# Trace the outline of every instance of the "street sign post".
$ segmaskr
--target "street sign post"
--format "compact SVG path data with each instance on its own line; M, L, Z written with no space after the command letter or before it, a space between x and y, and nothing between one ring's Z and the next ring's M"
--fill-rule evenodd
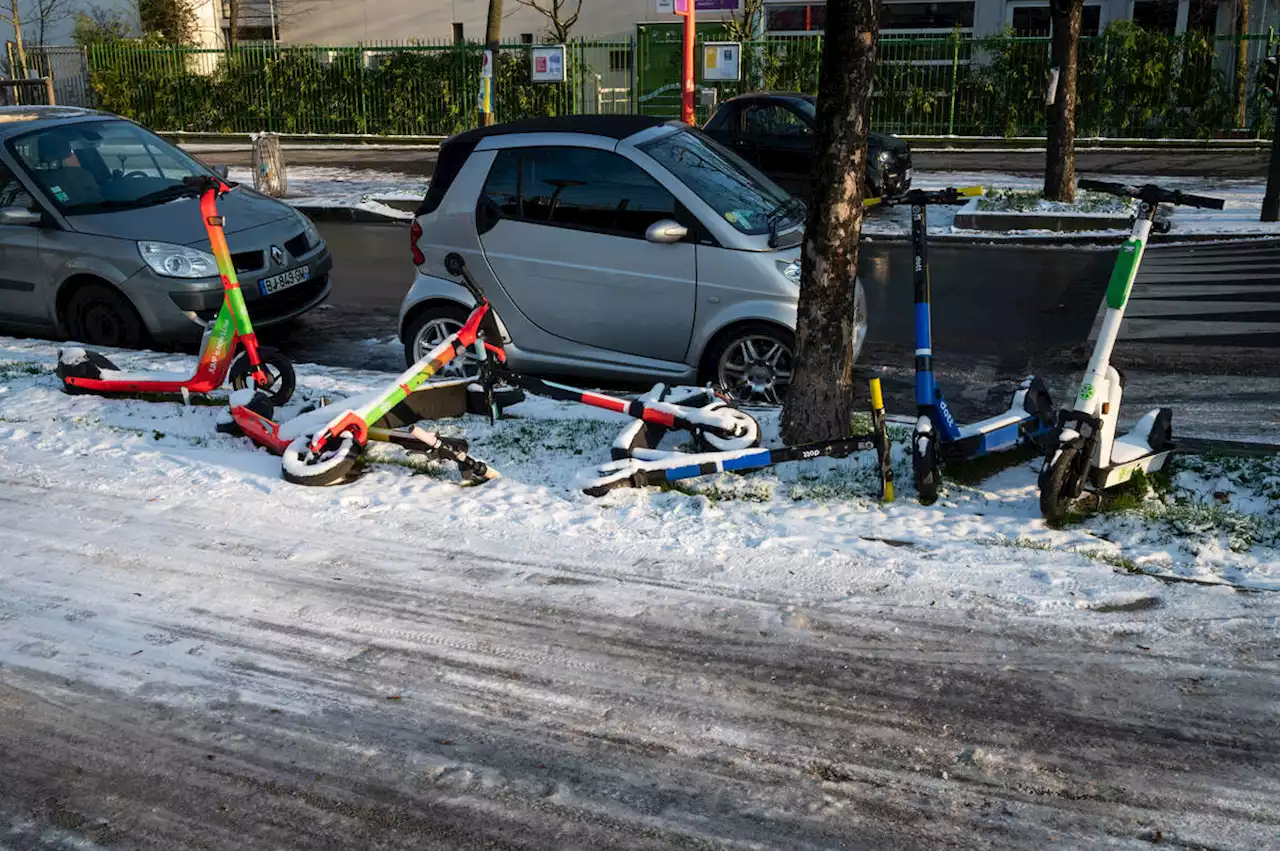
M694 61L696 34L696 4L695 0L674 0L674 13L684 17L684 37L683 50L681 120L690 125L696 125L695 104Z

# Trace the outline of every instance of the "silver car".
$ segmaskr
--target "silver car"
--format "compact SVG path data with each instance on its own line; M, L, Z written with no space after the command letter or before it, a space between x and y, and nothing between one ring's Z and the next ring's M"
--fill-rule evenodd
M149 342L187 341L199 338L201 322L214 318L224 297L196 197L182 187L182 178L210 171L180 150L132 122L93 110L56 107L0 107L0 323L104 346L138 347ZM329 295L329 250L310 221L287 205L245 188L236 188L219 200L229 245L252 320L258 328L294 317L321 303Z
M718 382L746 401L779 403L791 379L804 206L751 166L694 128L645 116L582 116L521 121L467 132L444 142L430 188L411 229L416 278L401 307L400 332L410 364L459 327L472 306L468 295L443 269L446 254L460 252L489 297L513 367L529 373L573 374L612 381ZM858 316L855 357L865 334L865 300L860 283L855 281ZM449 370L455 374L474 365L458 361Z

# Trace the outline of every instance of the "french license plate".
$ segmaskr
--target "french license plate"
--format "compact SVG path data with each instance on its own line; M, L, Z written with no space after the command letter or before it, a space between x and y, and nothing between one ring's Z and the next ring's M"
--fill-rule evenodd
M260 280L260 290L263 295L271 295L309 280L309 269L305 267L298 267Z

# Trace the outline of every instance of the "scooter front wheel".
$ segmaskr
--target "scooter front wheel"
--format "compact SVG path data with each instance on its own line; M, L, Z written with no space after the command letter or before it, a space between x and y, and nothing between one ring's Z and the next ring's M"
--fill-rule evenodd
M1040 506L1042 515L1051 522L1059 521L1065 516L1070 505L1082 492L1083 482L1083 462L1086 458L1080 446L1068 446L1057 451L1050 462L1050 467L1041 483Z
M919 501L922 505L931 505L937 501L940 472L932 434L918 431L913 435L912 448L912 456L914 479Z
M318 453L312 453L310 447L311 436L299 437L289 444L282 456L282 468L283 478L290 483L307 486L328 486L342 483L350 479L364 447L349 433L345 433L328 441L325 447Z
M714 433L710 430L702 430L696 435L697 441L705 449L715 452L733 451L751 448L760 444L761 432L758 422L748 413L739 409L726 406L717 411L727 416L732 422L737 435L732 437Z
M296 374L291 360L277 349L266 346L258 346L259 359L268 377L268 386L256 388L270 395L272 404L278 407L287 403L292 396L296 386ZM233 389L240 390L254 385L253 368L245 351L241 349L234 358L230 371L230 382Z

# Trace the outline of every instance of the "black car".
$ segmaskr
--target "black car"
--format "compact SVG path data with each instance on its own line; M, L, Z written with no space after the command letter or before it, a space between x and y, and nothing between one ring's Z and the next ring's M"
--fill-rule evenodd
M808 95L791 93L758 93L739 96L725 101L704 128L707 133L757 167L789 192L807 199L811 194L810 177L812 163L816 114L816 97ZM868 141L868 163L866 193L871 197L903 192L911 186L911 159L909 146L905 141L885 134L871 132Z

